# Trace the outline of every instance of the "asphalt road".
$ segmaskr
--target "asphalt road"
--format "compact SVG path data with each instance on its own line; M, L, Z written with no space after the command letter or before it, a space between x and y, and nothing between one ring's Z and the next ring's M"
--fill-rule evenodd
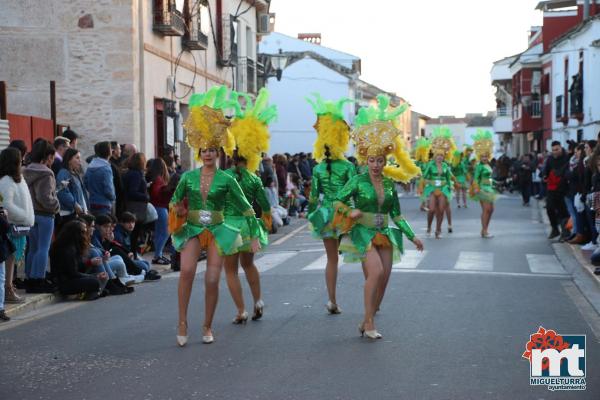
M321 244L311 238L304 220L298 220L272 239L274 243L256 261L262 272L263 295L266 305L264 320L237 327L229 323L236 313L224 281L214 326L216 341L211 346L200 343L203 306L202 267L197 275L189 315L190 343L184 348L175 347L177 273L165 276L160 282L139 285L133 295L111 297L88 303L61 304L0 328L0 399L436 399L600 399L600 354L598 318L592 285L590 302L582 294L576 271L556 257L536 207L523 208L517 198L501 197L489 231L496 236L489 240L479 238L479 206L473 202L468 209L454 209L454 232L438 240L425 237L425 217L414 198L401 198L404 214L424 241L426 250L422 255L406 242L407 255L396 267L376 325L385 338L375 342L359 338L357 327L362 318L362 273L358 265L341 265L338 299L344 313L335 317L325 313L324 251ZM541 326L565 334L586 334L587 390L578 392L551 392L544 386L529 386L529 362L521 357L528 339ZM251 304L249 290L244 285L247 304Z

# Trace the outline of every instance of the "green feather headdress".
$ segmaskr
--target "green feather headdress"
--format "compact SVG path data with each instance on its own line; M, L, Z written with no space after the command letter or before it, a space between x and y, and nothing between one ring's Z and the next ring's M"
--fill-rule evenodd
M231 105L235 111L235 118L241 119L253 117L264 124L267 125L276 120L278 113L276 105L268 105L269 93L266 88L261 88L258 94L255 102L253 103L252 98L246 93L237 92L233 91L231 95ZM239 100L240 96L245 99L245 107L243 110Z
M216 110L224 110L232 107L233 105L229 98L229 87L222 85L220 86L214 86L210 88L207 92L194 94L192 96L189 103L189 107L199 107L206 106Z
M378 102L377 107L369 106L371 107L364 107L360 109L354 122L356 128L370 124L376 121L393 121L408 108L408 104L405 103L394 109L388 111L390 104L390 96L383 94L381 94L376 97Z
M306 100L312 107L314 111L317 116L330 115L334 121L340 120L344 120L343 108L346 103L351 103L354 101L348 98L343 98L335 102L333 101L325 100L317 93L313 93L314 100L307 97Z

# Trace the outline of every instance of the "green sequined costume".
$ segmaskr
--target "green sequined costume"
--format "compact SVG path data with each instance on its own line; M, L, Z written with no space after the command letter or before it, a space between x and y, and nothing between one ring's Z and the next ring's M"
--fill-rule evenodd
M224 220L224 207L226 198L233 204L236 209L241 211L246 220L250 234L254 237L259 237L259 226L251 206L246 199L236 180L222 170L216 170L205 203L201 194L201 175L202 167L183 174L173 196L170 204L171 208L187 198L188 204L188 213L186 222L172 234L173 244L177 251L181 251L189 239L196 237L207 230L212 234L220 255L234 255L243 244L239 229L229 225Z
M353 177L338 194L334 206L337 213L344 214L346 219L351 211L351 204L362 212L363 216L354 222L348 234L343 237L339 249L345 257L344 262L355 262L364 260L367 252L372 247L372 241L378 233L386 236L393 248L394 259L398 261L403 250L403 233L411 241L415 236L411 227L401 214L399 201L395 182L389 178L383 177L384 203L379 207L376 190L372 184L368 173ZM397 227L388 226L390 217Z
M496 200L497 194L493 186L494 183L492 177L492 168L487 164L479 162L475 168L470 197L474 200L492 203ZM473 192L475 188L479 189L478 193Z
M464 162L465 161L461 159L461 160L456 166L452 166L451 171L457 182L460 187L465 188L466 188L466 183L467 179L466 177L467 173L466 166Z
M225 171L225 172L236 180L241 188L247 200L250 204L258 204L264 214L271 214L271 209L260 178L243 167L233 167ZM256 237L256 234L250 231L250 226L247 221L247 217L243 215L243 210L237 209L235 201L232 200L233 193L228 193L224 212L226 224L239 229L243 244L238 248L238 252L250 252L251 244L252 240ZM259 242L263 248L268 245L268 230L263 221L257 218L258 228L258 236Z
M346 160L331 160L331 174L328 170L328 165L326 161L323 161L314 167L312 176L307 219L310 223L310 228L315 238L319 239L338 238L340 234L334 230L331 223L334 215L333 203L338 193L344 186L355 174L355 168L353 164Z
M449 203L452 199L453 177L450 166L446 163L442 161L442 170L440 174L435 161L433 160L425 165L422 176L424 188L421 198L424 201L428 200L431 194L439 190L447 199Z

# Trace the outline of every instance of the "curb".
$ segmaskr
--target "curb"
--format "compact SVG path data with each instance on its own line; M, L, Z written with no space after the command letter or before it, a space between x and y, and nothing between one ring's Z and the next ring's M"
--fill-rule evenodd
M593 266L589 260L589 256L591 255L591 251L582 251L579 245L569 244L563 241L563 245L570 250L570 252L581 267L584 270L590 275L600 289L600 275L594 275L595 266ZM545 200L538 200L537 203L541 219L545 227L546 233L550 233L549 224L549 220L547 214L544 210Z
M41 308L45 306L62 302L74 301L69 299L69 295L65 298L61 295L57 293L26 294L24 290L17 290L17 294L26 301L20 304L5 304L5 309L6 315L12 318ZM301 219L295 218L291 224L285 227L286 229L280 228L277 234L269 235L270 243L271 243L284 236L292 230L300 225L305 223L307 219ZM170 265L152 264L152 253L147 253L141 257L149 262L152 269L156 270L161 276L167 276L176 272L172 270Z

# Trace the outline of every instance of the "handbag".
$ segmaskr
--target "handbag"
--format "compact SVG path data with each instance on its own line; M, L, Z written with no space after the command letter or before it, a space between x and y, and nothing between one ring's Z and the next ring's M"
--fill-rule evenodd
M127 201L126 206L127 211L128 211L135 215L137 222L141 223L145 223L148 210L148 202L136 201Z
M149 223L154 222L159 219L158 218L158 214L156 208L151 203L147 203L146 212L144 223Z
M11 224L10 227L10 235L13 237L24 237L29 236L30 231L32 227Z

